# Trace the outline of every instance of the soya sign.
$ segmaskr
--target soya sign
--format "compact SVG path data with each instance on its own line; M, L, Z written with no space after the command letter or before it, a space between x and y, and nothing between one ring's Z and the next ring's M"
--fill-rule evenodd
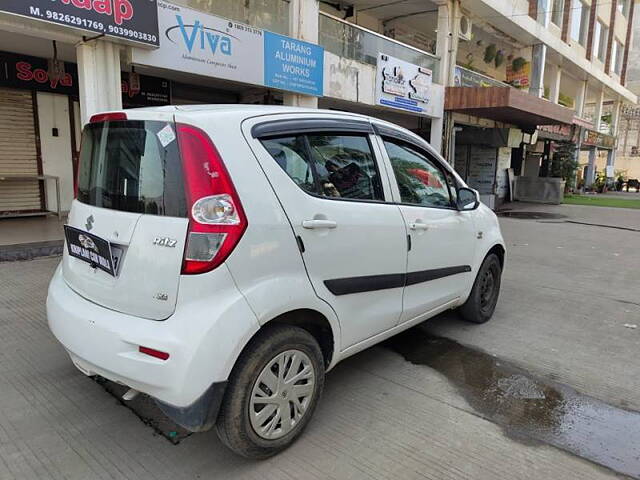
M293 39L185 7L158 0L158 11L160 35L160 48L156 50L133 49L132 60L134 64L156 67L287 90L318 96L322 96L324 51L322 47Z
M155 46L159 45L157 7L156 0L1 0L0 5L0 12L5 12L83 30L144 44Z

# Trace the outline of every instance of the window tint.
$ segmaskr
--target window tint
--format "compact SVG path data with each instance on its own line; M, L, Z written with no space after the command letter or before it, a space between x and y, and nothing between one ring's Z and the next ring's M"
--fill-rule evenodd
M403 203L434 207L451 207L451 198L447 185L449 181L454 181L453 178L447 180L443 172L428 158L418 150L402 143L385 139L384 143L389 156L400 192Z
M310 193L326 197L365 200L383 200L383 189L372 151L367 136L357 135L331 135L311 134L263 140L263 145L280 166L298 186Z

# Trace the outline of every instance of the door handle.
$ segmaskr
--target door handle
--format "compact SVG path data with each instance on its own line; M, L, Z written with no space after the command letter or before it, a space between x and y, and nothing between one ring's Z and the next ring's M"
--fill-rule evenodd
M302 227L306 229L333 229L337 227L337 222L329 220L315 219L313 220L304 220L302 223Z
M429 228L430 227L426 224L422 222L412 222L414 223L409 223L409 228L412 230L428 230Z

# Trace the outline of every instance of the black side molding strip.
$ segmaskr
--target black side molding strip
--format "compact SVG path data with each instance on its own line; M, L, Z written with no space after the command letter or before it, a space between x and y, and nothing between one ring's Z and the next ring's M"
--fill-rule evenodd
M467 265L462 266L457 266L435 269L407 273L406 286L414 285L416 284L434 280L457 274L471 272L471 267Z
M469 265L464 265L413 272L406 274L391 274L364 276L325 280L324 284L331 293L337 296L403 287L434 280L449 276L473 271Z
M378 275L344 278L324 281L325 285L330 292L336 296L395 288L404 287L406 276L405 274L387 274L385 275Z
M263 138L293 134L297 134L313 132L321 132L332 131L346 133L373 133L373 128L370 122L350 119L310 118L298 119L274 120L260 123L252 127L251 134L254 138Z

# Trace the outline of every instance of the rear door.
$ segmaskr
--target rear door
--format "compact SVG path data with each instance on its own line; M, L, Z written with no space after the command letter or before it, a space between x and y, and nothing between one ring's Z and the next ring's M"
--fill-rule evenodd
M426 149L399 137L384 136L381 141L392 172L392 188L406 224L411 246L408 253L406 285L404 293L401 323L428 315L432 311L460 297L475 274L472 269L477 239L471 212L460 212L455 207L455 180L434 155Z
M120 312L157 320L164 319L174 313L188 223L180 154L172 116L164 114L153 116L153 120L109 120L87 125L83 133L79 170L77 199L73 203L68 222L69 226L109 242L113 256L115 271L111 274L94 264L72 255L67 241L63 262L63 274L66 281L76 292L95 303Z
M245 122L244 130L259 161L283 206L298 240L308 275L317 294L334 308L341 323L343 349L397 325L401 310L407 249L405 226L398 207L384 202L391 199L388 177L376 162L370 122L349 120L337 116L321 118L298 115L289 119L267 122L263 119Z

